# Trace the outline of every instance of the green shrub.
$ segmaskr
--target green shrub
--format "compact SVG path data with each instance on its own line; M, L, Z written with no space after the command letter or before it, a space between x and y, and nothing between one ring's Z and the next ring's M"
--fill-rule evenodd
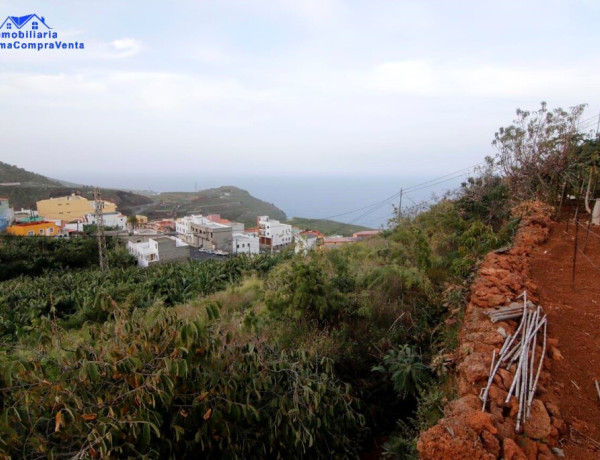
M373 371L385 374L390 380L396 392L401 399L405 399L416 396L431 377L429 367L422 362L421 355L408 345L402 345L401 347L391 350L383 357L383 361L380 365L373 367Z

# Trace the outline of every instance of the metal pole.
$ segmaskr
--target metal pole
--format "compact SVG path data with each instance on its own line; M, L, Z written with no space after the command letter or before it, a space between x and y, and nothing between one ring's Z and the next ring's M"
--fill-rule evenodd
M578 235L579 225L578 221L579 205L579 200L581 193L580 193L576 200L576 206L574 223L575 227L574 250L573 255L572 278L571 282L572 286L572 289L574 289L575 278L576 272L576 266L578 246ZM583 181L582 184L581 191L583 187Z
M589 237L591 223L593 218L593 208L591 213L587 224L587 228L586 237L584 245L583 252L585 254ZM592 197L595 193L595 190L597 186L597 179L596 179L594 187L594 192L592 195Z
M567 182L565 179L562 190L561 197L559 204L557 215L558 219L558 221L560 221L562 216L562 207L564 199Z

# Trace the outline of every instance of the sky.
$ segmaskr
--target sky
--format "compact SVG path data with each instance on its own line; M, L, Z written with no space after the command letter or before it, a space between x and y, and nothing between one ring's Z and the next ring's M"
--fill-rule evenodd
M476 164L495 152L491 144L495 130L512 122L517 108L535 110L545 100L550 108L589 103L583 118L595 120L600 110L600 0L468 1L289 0L117 1L49 1L0 0L0 18L37 13L64 42L84 42L84 50L0 50L0 160L49 176L79 182L107 176L154 178L180 175L204 177L241 176L435 177Z

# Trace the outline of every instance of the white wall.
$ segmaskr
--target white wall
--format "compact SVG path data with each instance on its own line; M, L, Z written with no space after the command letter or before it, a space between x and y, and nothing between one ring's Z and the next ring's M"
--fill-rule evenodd
M103 214L103 223L105 227L117 227L125 231L127 228L126 216L119 214L109 213L111 214ZM92 224L96 224L96 219L94 214L87 214L86 219L87 223Z
M258 236L239 233L234 233L232 237L232 254L245 254L252 255L259 254L259 240Z
M276 220L271 219L267 216L260 216L259 221L260 235L271 239L273 248L284 245L291 245L293 241L293 237L292 226L287 224L283 224Z

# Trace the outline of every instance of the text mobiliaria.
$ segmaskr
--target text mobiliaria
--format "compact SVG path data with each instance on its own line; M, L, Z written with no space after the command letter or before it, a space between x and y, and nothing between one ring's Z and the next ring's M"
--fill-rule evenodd
M8 16L0 26L0 50L10 50L14 49L21 50L49 50L84 49L85 47L84 43L79 41L69 42L58 40L59 36L45 21L45 18L34 14L23 16Z

